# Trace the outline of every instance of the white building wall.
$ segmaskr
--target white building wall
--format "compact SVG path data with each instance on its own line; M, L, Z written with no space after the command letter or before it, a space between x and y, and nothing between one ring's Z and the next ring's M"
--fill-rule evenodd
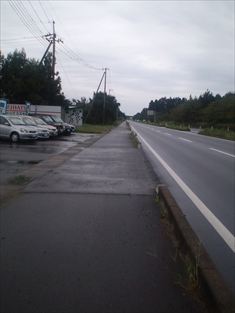
M39 105L32 105L31 103L30 108L30 113L39 114L46 114L50 115L52 114L57 115L61 117L61 107L59 106L55 106Z

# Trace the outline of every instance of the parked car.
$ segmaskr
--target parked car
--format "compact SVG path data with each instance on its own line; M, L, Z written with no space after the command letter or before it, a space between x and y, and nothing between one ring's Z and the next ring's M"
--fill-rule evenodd
M37 126L38 127L48 130L50 138L51 137L56 137L58 134L57 128L48 124L40 118L38 117L32 117L35 122Z
M38 114L34 115L34 114L31 116L36 117L37 117L43 120L46 124L56 127L58 134L58 135L62 135L65 131L65 125L64 127L63 123L54 121L49 115L42 114Z
M49 116L53 119L52 120L58 123L61 123L64 127L64 134L68 134L70 135L74 130L75 132L75 128L74 126L64 122L59 116L55 115L51 115Z
M20 116L8 115L0 115L0 136L1 138L10 140L12 142L18 142L21 140L35 140L38 138L38 134L36 129L32 127L26 125Z
M38 133L38 138L41 139L48 139L50 136L48 129L46 129L37 125L33 118L34 117L28 116L23 116L21 117L25 124L28 126L35 128L35 129Z
M65 124L69 126L71 130L71 132L75 132L76 131L76 127L75 126L71 124L65 123Z

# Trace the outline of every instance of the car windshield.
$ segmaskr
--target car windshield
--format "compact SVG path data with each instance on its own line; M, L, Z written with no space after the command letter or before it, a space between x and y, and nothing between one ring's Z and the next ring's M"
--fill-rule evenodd
M49 123L54 121L48 116L44 116L42 117L44 121L48 122Z
M35 121L37 125L47 125L46 122L45 123L42 119L38 118L34 118Z
M9 118L9 121L14 125L25 125L25 124L21 118L17 117L13 117Z
M56 122L61 122L59 123L63 122L61 118L57 116L52 116L52 119Z
M34 120L28 117L24 117L23 120L24 121L26 125L32 126L36 126L37 125L35 121L32 121Z

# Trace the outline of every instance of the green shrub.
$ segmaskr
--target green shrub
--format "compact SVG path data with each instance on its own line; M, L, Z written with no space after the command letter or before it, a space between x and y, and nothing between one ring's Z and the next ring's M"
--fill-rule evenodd
M108 132L115 126L113 125L103 125L87 124L83 124L82 126L78 128L78 133L90 133L99 134Z
M199 134L209 136L216 137L224 139L231 140L235 141L235 131L230 131L222 129L214 128L207 128L200 131Z

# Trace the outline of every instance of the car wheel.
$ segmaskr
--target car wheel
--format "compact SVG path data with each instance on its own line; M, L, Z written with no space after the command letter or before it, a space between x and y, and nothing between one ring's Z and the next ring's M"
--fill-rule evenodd
M11 142L14 143L19 142L19 134L17 133L12 133L10 137Z

